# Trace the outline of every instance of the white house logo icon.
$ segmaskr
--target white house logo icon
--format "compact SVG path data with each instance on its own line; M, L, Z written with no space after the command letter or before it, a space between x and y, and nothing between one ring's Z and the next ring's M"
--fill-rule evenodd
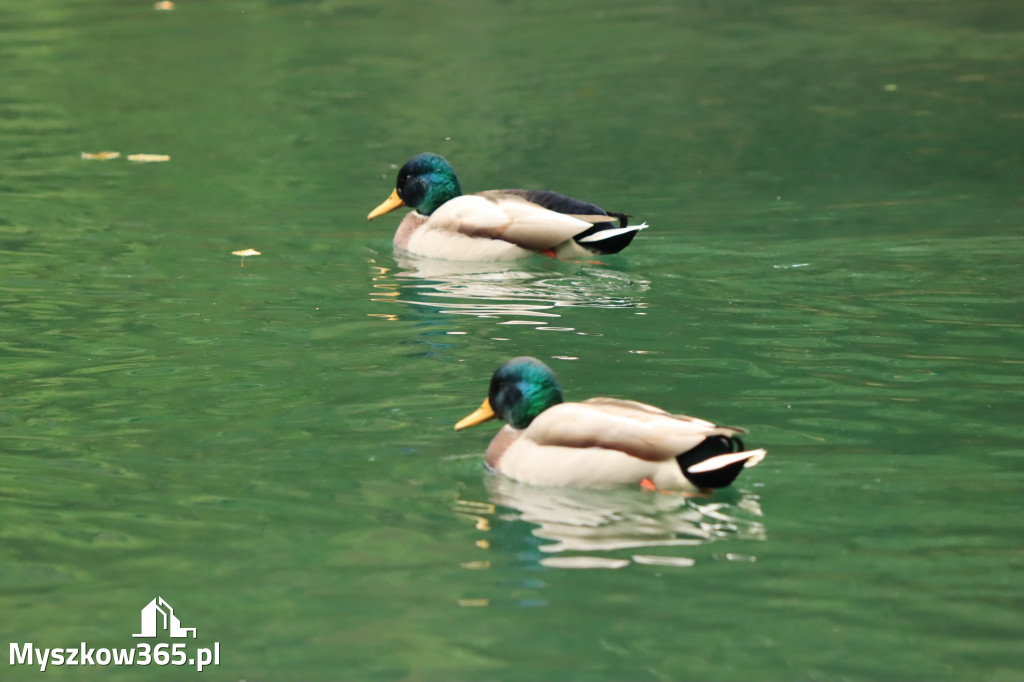
M132 635L136 638L148 638L157 636L158 622L158 612L162 617L162 629L169 631L169 636L173 638L187 638L190 632L192 637L196 638L196 628L182 628L178 618L174 616L173 608L161 597L157 597L141 610L141 633Z

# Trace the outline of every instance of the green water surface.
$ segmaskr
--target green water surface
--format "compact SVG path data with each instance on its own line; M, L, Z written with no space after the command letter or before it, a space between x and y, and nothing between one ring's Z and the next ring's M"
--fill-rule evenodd
M161 595L197 635L188 648L220 646L220 664L197 674L190 666L31 667L0 661L0 680L423 680L566 681L1019 680L1024 678L1021 496L1024 479L1024 193L1024 6L1011 2L738 2L235 0L180 3L163 13L145 1L0 2L0 645L135 647L141 607ZM568 397L623 396L750 429L747 444L770 452L732 488L701 500L640 492L544 490L486 473L481 456L495 427L451 428L484 398L492 369L522 353L542 358L558 372ZM392 253L395 214L367 223L406 158L431 149L450 158L467 191L513 186L560 190L650 223L625 253L591 264L533 258L506 265L407 260ZM129 163L132 153L169 154L168 163ZM121 151L116 161L82 160L80 152ZM232 250L259 249L242 267Z

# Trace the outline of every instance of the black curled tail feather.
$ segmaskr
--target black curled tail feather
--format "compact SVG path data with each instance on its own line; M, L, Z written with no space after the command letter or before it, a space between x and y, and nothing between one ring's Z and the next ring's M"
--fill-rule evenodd
M631 216L629 214L607 211L604 213L610 216L615 217L619 220L619 227L624 228L628 226L628 221Z
M745 461L739 461L717 469L698 473L690 473L687 469L716 456L744 451L745 447L742 440L737 436L716 435L708 437L694 448L676 457L678 463L685 477L699 489L711 489L727 487L736 479L745 466Z

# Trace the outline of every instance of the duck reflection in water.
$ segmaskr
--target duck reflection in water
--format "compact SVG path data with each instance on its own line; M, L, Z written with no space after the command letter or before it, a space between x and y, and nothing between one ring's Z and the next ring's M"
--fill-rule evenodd
M603 490L538 486L519 482L498 474L487 476L486 484L495 517L501 521L520 520L533 525L532 535L548 542L538 547L546 555L582 552L601 553L597 556L560 556L559 560L541 559L541 563L554 566L567 559L578 560L576 567L615 567L608 562L628 565L622 554L636 563L687 566L694 562L676 548L695 547L716 542L729 542L729 552L721 554L724 559L753 558L753 552L735 549L734 541L759 541L768 538L758 497L748 492L732 491L703 497L680 494L666 494L625 489ZM480 514L481 504L465 502L462 509L474 508ZM672 549L653 556L645 553L653 549ZM477 527L491 529L493 520ZM501 508L516 510L514 514L503 513Z
M649 287L649 282L612 268L561 262L538 262L527 268L523 262L481 262L451 261L415 258L396 258L397 271L384 264L384 258L370 260L374 272L371 299L388 305L380 314L396 315L394 304L433 309L446 314L493 318L511 316L544 319L561 317L559 309L569 307L641 309L647 307L643 296Z

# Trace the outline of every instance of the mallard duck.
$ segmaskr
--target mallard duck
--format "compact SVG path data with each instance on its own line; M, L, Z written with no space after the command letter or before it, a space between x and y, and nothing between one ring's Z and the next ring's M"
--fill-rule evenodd
M577 403L565 403L555 373L541 361L530 357L515 357L493 372L488 396L480 407L454 426L457 431L496 417L507 422L492 440L485 454L488 467L516 480L539 485L589 487L608 487L638 484L650 489L702 491L729 486L744 468L756 465L767 455L764 449L745 451L738 434L747 433L742 429L717 425L701 419L669 413L657 407L633 401L600 397Z
M416 255L457 260L501 260L519 258L538 253L561 258L577 258L620 252L646 224L629 226L625 214L607 212L594 204L553 192L515 189L487 191L469 195L463 195L454 170L448 161L437 154L423 153L407 161L399 171L395 188L389 198L367 215L370 220L404 205L415 209L403 218L394 237L395 247Z

